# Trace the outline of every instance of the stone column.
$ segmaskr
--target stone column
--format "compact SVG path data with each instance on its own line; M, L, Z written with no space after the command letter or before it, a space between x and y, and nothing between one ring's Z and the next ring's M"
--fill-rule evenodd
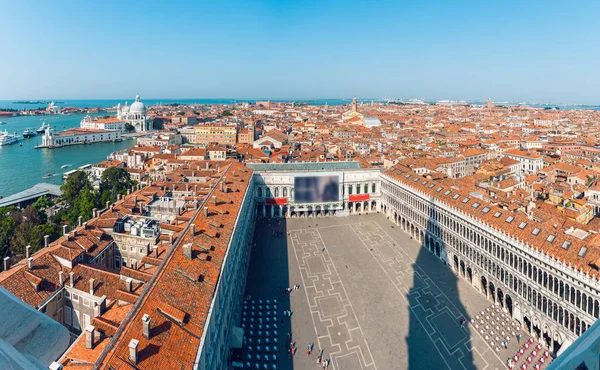
M283 217L283 207L281 206L279 206L279 216L280 218Z
M270 217L273 218L274 216L274 207L275 206L271 205L270 210Z
M262 211L264 217L266 217L266 206L264 203L262 209L263 213Z

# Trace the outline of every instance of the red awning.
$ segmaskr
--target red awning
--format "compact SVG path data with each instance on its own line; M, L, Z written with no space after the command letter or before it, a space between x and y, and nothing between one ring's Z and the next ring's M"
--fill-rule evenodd
M284 205L288 204L288 202L287 198L266 198L265 200L265 204L270 205Z
M370 199L370 194L360 194L356 195L349 195L349 201L365 201Z

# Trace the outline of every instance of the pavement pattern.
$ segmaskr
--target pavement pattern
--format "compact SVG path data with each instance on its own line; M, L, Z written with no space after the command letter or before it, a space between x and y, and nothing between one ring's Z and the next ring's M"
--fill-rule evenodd
M290 309L294 314L282 322L282 343L286 343L286 333L290 333L299 351L289 360L286 346L282 345L279 369L315 369L317 352L323 348L325 358L331 358L331 369L342 370L351 369L505 369L504 358L500 358L470 325L460 326L461 317L467 320L490 305L489 301L466 281L455 276L447 266L382 215L364 215L345 217L303 218L258 221L256 229L246 293L258 298L279 298L281 309ZM300 283L300 289L282 295L281 289ZM306 352L306 347L314 342L314 352L309 356ZM272 235L274 230L283 231L283 236Z

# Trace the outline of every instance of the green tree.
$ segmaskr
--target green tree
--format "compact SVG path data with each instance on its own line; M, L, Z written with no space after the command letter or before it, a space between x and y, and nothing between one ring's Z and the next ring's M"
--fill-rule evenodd
M222 112L222 116L224 117L229 116L233 116L232 112L229 110L225 110Z
M103 205L107 201L115 202L118 194L127 195L127 189L132 188L133 183L129 174L124 168L115 167L111 167L102 172L100 187L100 193L102 196Z
M91 184L85 171L79 170L71 175L61 187L63 194L62 199L68 203L73 204L75 200L79 195L85 187L91 188Z
M128 122L125 125L125 130L130 133L134 131L135 131L135 126Z
M54 203L46 196L42 196L37 200L32 205L36 210L41 211L54 205Z
M86 186L80 193L78 197L74 200L68 213L68 221L74 225L80 215L84 222L92 218L93 210L95 208L99 208L99 198L98 193L91 188L91 186Z

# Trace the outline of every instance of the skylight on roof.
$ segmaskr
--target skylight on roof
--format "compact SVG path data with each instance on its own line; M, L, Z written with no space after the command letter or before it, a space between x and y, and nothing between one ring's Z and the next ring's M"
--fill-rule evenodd
M588 247L582 246L578 254L578 256L583 258L586 254L588 249L586 248Z
M428 187L429 188L433 188L435 186L432 182Z
M473 208L478 208L480 205L480 203L476 202L475 201L472 205Z
M540 232L541 230L538 228L534 228L534 230L532 232L533 235L537 236Z
M423 185L427 184L427 181L425 180L420 183Z
M420 178L416 177L412 180L415 182L419 181L419 179Z
M506 220L507 223L511 223L514 219L514 217L512 216L508 216Z
M462 202L462 203L466 203L471 199L467 197L463 199Z
M499 218L502 214L502 213L498 211L498 213L497 211L494 215L495 218Z
M454 200L455 198L455 200L459 198L461 196L459 194L455 194L453 197Z
M409 173L408 172L405 176L405 178L408 178L406 179L410 178L411 174Z
M443 188L442 187L438 187L436 190L436 192L440 192Z
M572 243L568 241L564 241L561 247L566 250L568 250L570 248L571 244Z
M555 235L551 234L547 237L547 241L551 243L555 240Z
M524 229L527 225L527 223L525 222L521 222L518 227L521 229Z
M445 194L446 196L450 194L452 192L450 190L446 190L448 191L444 192L444 196Z
M488 207L484 207L482 210L483 213L486 214L490 211L490 208Z

